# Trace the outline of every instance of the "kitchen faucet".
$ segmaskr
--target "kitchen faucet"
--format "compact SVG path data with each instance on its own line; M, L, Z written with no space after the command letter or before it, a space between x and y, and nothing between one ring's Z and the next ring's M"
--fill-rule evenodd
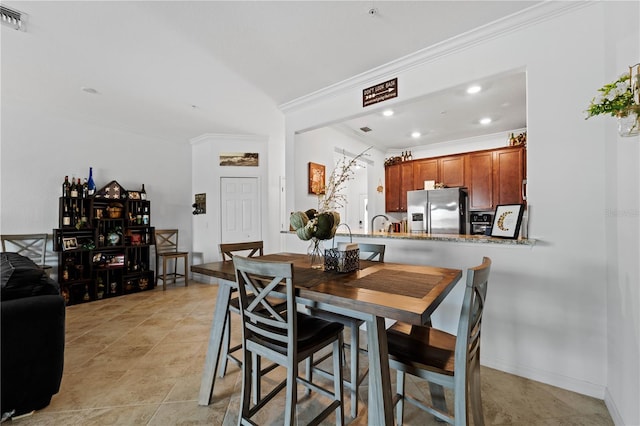
M377 214L379 215L375 215L371 220L371 230L372 234L375 230L374 227L374 223L375 219L379 217L384 217L388 222L389 220L389 219L386 215L382 214Z

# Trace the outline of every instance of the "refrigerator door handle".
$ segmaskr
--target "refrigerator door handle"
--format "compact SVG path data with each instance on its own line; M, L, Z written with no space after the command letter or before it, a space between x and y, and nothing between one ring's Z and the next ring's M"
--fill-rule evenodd
M427 221L427 233L430 234L431 234L431 202L428 202L427 205L427 213L426 217Z

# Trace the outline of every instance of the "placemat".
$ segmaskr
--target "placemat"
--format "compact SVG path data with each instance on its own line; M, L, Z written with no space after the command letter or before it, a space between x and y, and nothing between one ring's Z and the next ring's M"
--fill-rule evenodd
M421 299L427 295L442 279L442 276L434 275L430 275L394 270L385 270L378 271L349 283L344 284L348 286L373 290L377 291L392 292L396 294ZM405 285L408 282L412 284L409 286Z

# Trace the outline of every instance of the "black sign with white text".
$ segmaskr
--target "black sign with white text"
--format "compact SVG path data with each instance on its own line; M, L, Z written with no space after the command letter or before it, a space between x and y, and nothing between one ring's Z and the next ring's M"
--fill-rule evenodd
M365 89L363 89L363 107L364 107L380 102L393 98L397 97L398 93L397 86L397 78L376 85Z

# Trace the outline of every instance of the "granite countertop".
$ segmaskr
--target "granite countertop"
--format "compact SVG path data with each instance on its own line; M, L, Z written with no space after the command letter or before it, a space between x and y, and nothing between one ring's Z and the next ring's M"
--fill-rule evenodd
M499 238L481 235L438 234L416 233L379 232L368 233L355 231L351 233L351 237L366 238L386 238L393 239L416 240L453 242L510 245L529 246L535 245L536 240L532 239L511 239ZM340 228L335 236L340 236L349 237L349 232L341 232ZM283 233L288 233L295 234L295 231L283 231Z

